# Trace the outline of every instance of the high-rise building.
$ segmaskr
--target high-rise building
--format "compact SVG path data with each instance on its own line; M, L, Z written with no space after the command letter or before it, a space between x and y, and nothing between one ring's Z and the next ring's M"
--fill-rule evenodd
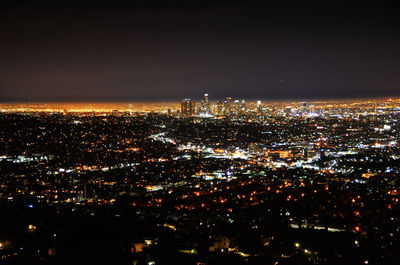
M240 102L239 100L235 100L234 103L234 113L235 115L239 115L240 114L241 106Z
M186 98L188 99L182 99L181 104L181 115L184 116L193 116L195 113L195 102L190 99Z
M242 100L241 105L241 114L247 113L246 112L246 105L245 100Z
M130 104L128 105L129 109L129 115L132 116L133 112L133 108L132 104Z
M262 103L259 99L257 102L257 112L258 114L262 114L263 112L263 108Z
M224 113L228 115L230 115L232 112L232 99L231 97L227 97L224 103Z
M303 115L307 113L307 102L302 102L302 113Z
M285 112L286 116L290 116L290 115L292 111L292 110L291 106L287 106L285 109Z
M201 112L205 114L210 114L210 106L209 101L208 94L204 94L204 98L201 103Z
M222 101L217 101L216 114L219 115L223 115L223 105Z
M204 94L204 100L206 113L209 114L210 112L210 106L209 101L208 94Z

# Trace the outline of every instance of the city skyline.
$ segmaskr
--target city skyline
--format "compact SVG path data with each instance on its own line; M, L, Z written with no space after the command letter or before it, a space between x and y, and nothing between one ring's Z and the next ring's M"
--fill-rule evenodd
M387 1L367 0L306 1L212 0L154 0L132 1L108 0L14 0L0 3L0 265L81 265L156 265L399 265L400 255L400 21L398 4Z
M115 110L123 104L72 104L68 110L68 104L7 104L7 110L0 104L0 209L2 216L0 230L0 260L6 264L137 264L210 265L225 264L240 265L264 264L323 265L348 264L356 265L375 264L397 264L399 259L399 204L400 144L399 131L400 99L343 101L339 102L265 104L258 101L243 105L241 101L231 97L210 105L211 95L203 95L203 101L195 104L187 98L173 103L185 111L157 111L161 104L143 104L149 111L133 111L135 104L124 104L125 110Z
M57 102L18 102L0 103L0 111L5 112L38 111L55 112L74 111L83 112L87 111L104 112L120 111L157 112L162 113L170 110L175 111L182 110L182 103L188 100L194 104L192 114L197 114L204 113L204 107L208 105L206 112L215 114L218 108L223 108L227 99L230 99L232 104L236 105L240 104L242 108L251 107L247 110L254 110L261 106L267 108L278 108L283 109L290 106L301 109L306 105L319 108L323 108L335 106L339 108L349 105L361 105L367 108L374 108L378 105L387 106L395 106L400 103L400 98L388 98L384 97L380 98L358 99L313 100L308 101L300 100L249 100L238 98L227 97L218 99L209 98L209 94L206 94L208 104L202 105L205 103L203 99L182 98L178 100L166 102L156 102L152 101L144 102Z

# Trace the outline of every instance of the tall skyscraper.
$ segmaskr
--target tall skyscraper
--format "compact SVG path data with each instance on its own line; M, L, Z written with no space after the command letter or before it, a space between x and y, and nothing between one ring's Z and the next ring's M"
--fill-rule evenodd
M223 115L223 105L222 101L217 101L216 114L219 115Z
M245 114L246 112L246 105L245 100L242 100L241 105L241 114Z
M195 113L195 102L190 99L186 98L188 99L182 99L181 104L181 115L184 116L193 116Z
M209 101L208 94L204 94L204 100L207 111L209 110Z
M258 114L262 114L263 112L262 102L259 100L257 102L257 112Z
M204 99L202 101L201 107L201 111L206 114L210 114L210 106L209 101L208 94L204 94Z
M285 109L285 112L286 116L290 116L290 115L292 111L292 110L291 106L287 106Z
M240 113L241 105L239 100L235 100L234 103L234 113L235 115L239 115Z
M226 114L230 115L232 112L232 99L231 97L227 97L224 103L224 114Z
M302 113L303 115L307 113L307 102L302 102Z

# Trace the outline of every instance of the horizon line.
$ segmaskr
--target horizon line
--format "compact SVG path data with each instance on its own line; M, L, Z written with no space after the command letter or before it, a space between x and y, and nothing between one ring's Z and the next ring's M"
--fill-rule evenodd
M153 103L157 104L164 103L175 103L179 104L182 99L189 98L195 101L200 101L203 99L200 97L181 97L183 98L172 100L142 100L138 101L134 100L133 101L119 100L58 100L14 100L6 101L0 100L0 105L5 104L83 104L87 103L92 104L128 104L149 103ZM378 100L396 100L400 99L400 96L379 96L375 97L341 97L336 98L332 97L316 98L286 98L276 99L254 98L247 98L231 97L233 101L238 99L243 100L250 102L260 100L264 102L300 102L304 101L311 102L319 102L342 101L354 101L361 100L359 101ZM219 97L215 99L209 99L210 102L215 102L226 99L229 96L221 98Z

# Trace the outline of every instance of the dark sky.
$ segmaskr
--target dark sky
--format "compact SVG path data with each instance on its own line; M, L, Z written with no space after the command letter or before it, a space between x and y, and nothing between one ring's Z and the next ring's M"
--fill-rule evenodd
M209 93L211 99L226 97L254 99L296 99L400 96L400 27L397 7L382 1L315 1L274 1L280 4L267 4L257 1L144 1L137 4L125 4L115 1L73 1L81 4L55 0L50 3L42 1L15 1L9 5L1 4L0 17L0 101L108 101L175 100L184 97L199 98L204 91Z

